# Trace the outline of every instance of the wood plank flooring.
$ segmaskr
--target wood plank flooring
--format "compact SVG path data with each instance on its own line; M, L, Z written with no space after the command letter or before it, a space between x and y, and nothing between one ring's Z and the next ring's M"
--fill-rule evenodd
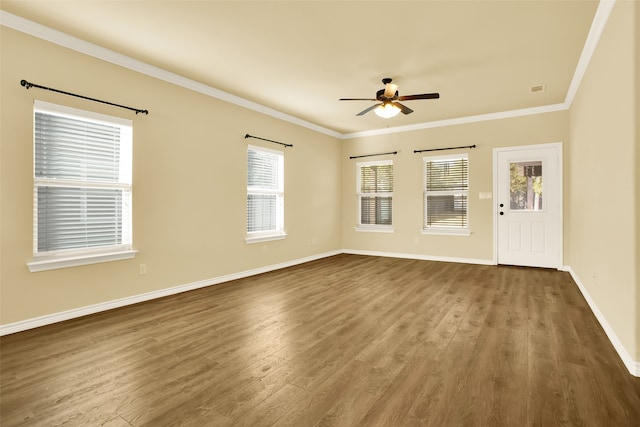
M640 379L629 375L567 272L502 266L484 266L350 255L338 255L298 266L7 336L0 339L0 423L3 427L20 426L396 426L640 426Z

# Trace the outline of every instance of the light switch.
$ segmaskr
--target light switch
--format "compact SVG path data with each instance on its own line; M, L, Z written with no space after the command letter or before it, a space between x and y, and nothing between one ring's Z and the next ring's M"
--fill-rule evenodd
M492 193L490 192L480 192L479 195L479 199L492 199Z

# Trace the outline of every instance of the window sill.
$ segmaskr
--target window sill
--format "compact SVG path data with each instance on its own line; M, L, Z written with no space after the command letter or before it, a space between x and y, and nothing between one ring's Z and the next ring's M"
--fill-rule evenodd
M77 254L73 256L49 258L43 259L37 259L27 264L30 272L36 272L86 265L134 258L137 251L128 249L116 252L112 252L88 254Z
M441 235L462 236L470 236L472 232L468 229L455 229L437 228L432 229L423 229L422 232L423 235Z
M281 233L276 233L272 234L264 235L249 236L245 238L245 242L248 244L263 242L269 241L280 240L287 238L287 234L283 232Z
M392 226L380 225L359 225L355 227L355 231L362 232L367 232L388 233L394 233L396 229Z

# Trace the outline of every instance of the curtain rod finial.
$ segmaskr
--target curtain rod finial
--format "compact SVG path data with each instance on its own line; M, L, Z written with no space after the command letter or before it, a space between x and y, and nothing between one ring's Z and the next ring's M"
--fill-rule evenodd
M32 84L27 81L23 79L23 80L20 81L20 84L27 89L28 89L33 86L32 85Z
M244 138L246 139L250 137L251 136L247 133L248 134L245 134Z

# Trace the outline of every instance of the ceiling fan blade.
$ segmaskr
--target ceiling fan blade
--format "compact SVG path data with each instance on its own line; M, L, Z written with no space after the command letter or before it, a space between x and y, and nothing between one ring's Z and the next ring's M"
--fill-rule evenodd
M339 101L377 101L377 99L365 98L340 98Z
M398 102L393 102L393 106L394 105L400 108L401 112L406 115L407 114L409 114L413 112L413 110Z
M385 85L384 96L389 99L394 98L396 94L398 88L397 84L390 83L386 83Z
M374 105L364 110L357 114L357 116L361 116L371 111L380 105L383 105L381 104L374 104Z
M440 97L439 93L430 93L428 94L420 94L412 95L400 96L397 100L404 101L410 100L429 99L437 99Z

